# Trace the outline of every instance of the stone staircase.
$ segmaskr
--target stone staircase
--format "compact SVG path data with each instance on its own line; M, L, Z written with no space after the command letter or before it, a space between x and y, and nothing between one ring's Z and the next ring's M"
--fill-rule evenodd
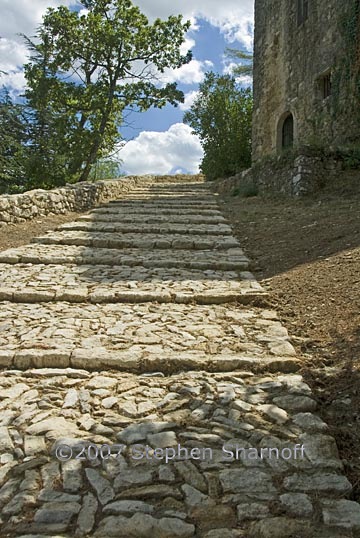
M262 538L351 537L360 535L360 506L346 498L352 491L328 428L316 414L316 403L298 371L302 364L275 312L266 308L266 294L249 270L249 262L218 208L217 197L202 182L152 182L98 208L27 245L0 253L0 410L0 537L139 537Z

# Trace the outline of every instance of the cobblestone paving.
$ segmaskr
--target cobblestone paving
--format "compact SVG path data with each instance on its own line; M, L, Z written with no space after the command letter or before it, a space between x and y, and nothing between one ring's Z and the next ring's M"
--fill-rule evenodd
M302 357L296 357L289 335L274 312L262 306L265 293L249 271L249 263L218 210L215 198L202 183L155 183L93 211L26 246L0 253L0 367L0 536L6 538L86 537L181 538L343 538L360 536L360 505L348 500L352 488L344 474L334 441L319 416L310 390L297 371Z

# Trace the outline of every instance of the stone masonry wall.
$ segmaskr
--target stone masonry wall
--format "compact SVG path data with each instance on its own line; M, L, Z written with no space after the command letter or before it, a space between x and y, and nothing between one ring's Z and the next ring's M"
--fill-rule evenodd
M245 195L247 190L253 185L260 194L271 195L281 194L287 196L295 196L310 195L317 192L324 186L335 180L342 166L342 161L334 156L323 157L325 156L308 151L293 157L280 156L264 160L245 171L234 176L215 182L214 189L223 194L232 195L238 193Z
M120 179L99 181L92 183L69 184L62 188L53 189L49 191L38 189L15 195L4 195L0 196L0 227L4 227L8 224L22 222L51 214L62 214L74 211L83 211L91 208L101 203L131 191L134 187L147 184L151 181L165 181L169 182L174 181L178 181L179 176L172 177L162 176L128 176ZM201 179L201 177L194 176L193 180Z
M298 25L297 10L297 0L255 0L254 94L253 147L253 161L257 162L267 155L274 155L280 151L282 122L287 114L292 113L294 120L294 146L307 146L340 147L359 142L359 124L354 110L356 98L353 92L349 92L342 68L347 52L341 25L341 17L352 17L355 0L348 0L344 3L337 0L317 0L308 3L309 8L308 17L303 23ZM324 98L321 89L321 77L331 71L332 88L330 97ZM335 85L335 78L340 76Z

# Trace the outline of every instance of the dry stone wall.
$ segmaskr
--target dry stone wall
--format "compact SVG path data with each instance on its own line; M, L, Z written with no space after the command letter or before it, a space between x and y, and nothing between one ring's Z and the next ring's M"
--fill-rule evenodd
M120 179L99 181L92 183L69 184L64 187L51 190L38 189L15 195L4 195L0 196L0 227L4 227L8 224L22 222L51 214L62 214L73 211L83 211L91 208L103 202L116 198L121 195L130 192L134 187L166 179L160 176L127 176ZM175 178L166 178L168 182L175 181ZM195 175L194 181L201 178Z

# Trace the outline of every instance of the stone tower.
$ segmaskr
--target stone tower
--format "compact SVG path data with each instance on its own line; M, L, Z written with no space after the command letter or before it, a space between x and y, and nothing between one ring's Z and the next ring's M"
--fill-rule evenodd
M255 0L254 95L253 146L253 163L259 162L265 156L281 154L284 149L294 146L301 153L301 147L321 147L333 149L360 145L360 51L359 0Z

